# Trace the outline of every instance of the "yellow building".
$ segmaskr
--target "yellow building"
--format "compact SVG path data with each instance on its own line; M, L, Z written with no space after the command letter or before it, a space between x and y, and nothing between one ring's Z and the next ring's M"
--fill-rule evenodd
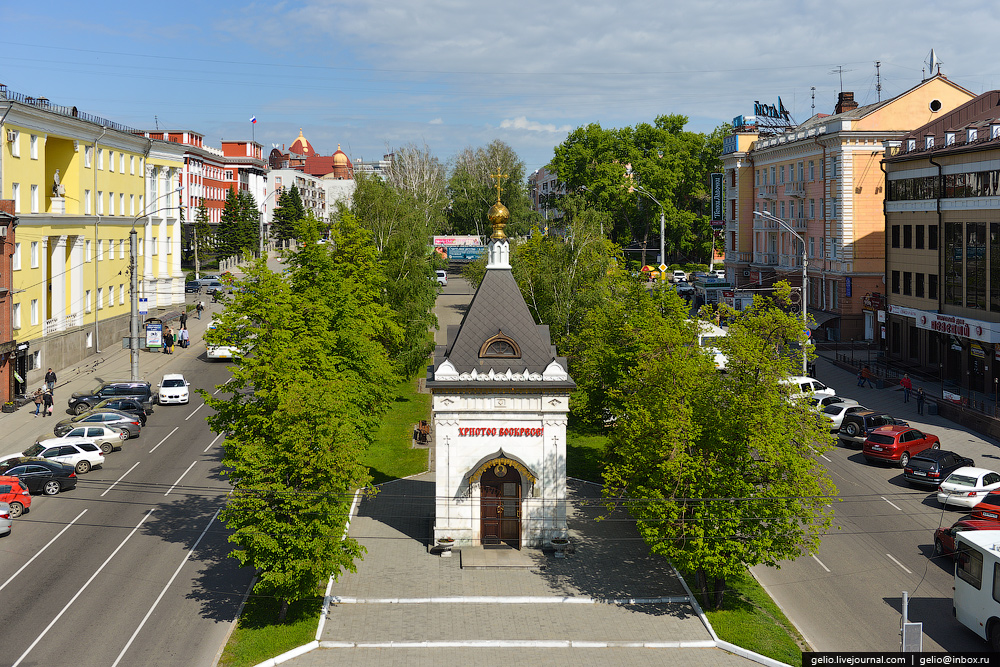
M803 247L789 229L805 240L809 283L807 298L810 312L820 326L820 340L877 340L882 337L876 307L885 296L885 218L883 212L885 177L880 166L884 141L894 140L974 98L973 93L937 74L892 99L859 107L849 92L841 93L833 115L818 113L801 124L767 128L768 121L783 115L784 107L764 106L756 117L743 117L725 142L722 157L725 173L726 271L739 287L760 288L782 279L801 285Z
M13 253L13 334L18 343L18 371L25 389L37 387L46 368L63 368L109 346L119 346L129 327L129 231L135 226L138 231L139 297L147 297L151 314L184 304L183 277L181 270L179 198L176 191L183 162L183 147L138 136L129 128L36 98L0 90L0 186L2 199L13 199L17 224Z

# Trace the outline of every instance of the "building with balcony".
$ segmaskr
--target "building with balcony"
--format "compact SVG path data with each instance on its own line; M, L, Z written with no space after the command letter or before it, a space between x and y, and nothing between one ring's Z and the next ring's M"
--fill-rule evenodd
M565 184L558 181L557 175L546 166L533 172L528 178L528 184L532 210L536 212L546 221L559 219L563 217L563 212L557 208L558 197L566 194Z
M1000 243L1000 90L986 93L887 144L884 163L888 187L885 205L887 297L887 354L897 364L928 376L940 376L948 395L965 400L985 400L994 408L1000 376Z
M10 319L17 366L14 394L39 386L45 368L69 366L106 347L120 345L129 325L129 234L134 225L139 232L136 258L140 297L148 298L151 315L184 303L183 276L180 267L180 200L176 192L183 164L183 149L176 144L146 138L134 129L63 106L0 89L0 141L0 198L12 199L18 234L4 241L4 255L10 254Z
M273 212L283 191L288 190L294 185L298 190L303 206L307 212L311 212L317 220L327 220L329 213L326 202L326 183L323 179L295 169L287 169L272 169L268 174L268 190L274 193L273 197L274 203L270 209L266 210L264 216L265 224L269 225L273 219Z
M776 131L763 129L741 119L724 142L723 154L725 197L726 271L740 288L766 287L781 279L800 286L802 246L789 231L755 212L765 212L782 220L806 241L809 283L808 306L819 327L818 338L830 340L876 339L881 335L876 312L865 308L864 297L885 294L885 222L883 211L885 180L880 167L883 141L897 140L913 129L971 100L975 95L939 74L888 100L859 107L851 92L842 92L832 115L818 113L804 122Z

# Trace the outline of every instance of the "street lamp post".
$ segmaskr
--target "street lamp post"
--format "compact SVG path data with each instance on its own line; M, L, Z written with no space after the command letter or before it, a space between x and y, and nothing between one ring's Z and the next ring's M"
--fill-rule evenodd
M660 265L665 264L665 216L663 204L640 185L631 185L632 189L646 196L656 203L660 208ZM661 268L660 273L661 282L664 278L663 271Z
M776 223L794 236L802 245L802 274L801 299L801 310L804 332L808 330L807 300L807 288L808 282L806 245L804 239L796 232L783 220L765 211L754 211L753 215ZM802 367L802 375L808 375L807 347L803 344Z
M129 237L130 243L130 339L129 344L131 381L139 380L138 358L139 346L138 281L137 268L137 233L135 227L138 221L160 211L175 208L172 206L167 206L148 212L144 211L133 220L132 226ZM147 203L147 207L154 204L162 198L175 194L180 195L183 187L178 186L175 190L171 190L158 197L151 202Z

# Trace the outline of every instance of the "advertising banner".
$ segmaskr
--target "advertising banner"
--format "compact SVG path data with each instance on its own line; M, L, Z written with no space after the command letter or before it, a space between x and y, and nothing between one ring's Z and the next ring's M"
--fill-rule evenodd
M162 323L154 322L146 323L146 345L150 348L157 348L162 346Z
M482 246L482 240L479 236L471 235L453 235L451 236L433 236L433 244L435 247L466 246Z
M723 173L711 173L711 221L714 223L723 223L723 212L724 208L723 203L724 196L723 189Z
M487 251L484 246L449 246L447 249L447 255L449 260L468 261L474 261Z

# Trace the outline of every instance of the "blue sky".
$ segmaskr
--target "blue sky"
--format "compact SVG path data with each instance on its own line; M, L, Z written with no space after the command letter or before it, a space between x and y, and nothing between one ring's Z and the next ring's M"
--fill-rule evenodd
M544 165L570 129L593 122L610 128L652 121L658 114L686 114L690 129L706 132L738 115L752 113L754 100L775 104L778 96L799 122L811 116L810 87L816 86L816 111L831 113L841 84L835 68L843 67L843 85L862 104L876 101L875 60L881 61L883 100L918 84L930 50L934 47L945 75L976 93L1000 87L1000 64L991 51L999 23L988 5L958 0L951 2L769 1L668 3L567 1L486 3L457 0L355 2L290 0L268 3L175 1L164 4L90 2L4 3L4 26L8 41L0 55L0 81L16 92L39 96L138 128L189 129L203 133L208 144L251 137L250 116L256 116L255 138L266 147L292 143L301 127L318 152L329 155L340 145L354 159L374 159L403 143L425 144L446 163L461 149L500 139L512 145L531 171Z

